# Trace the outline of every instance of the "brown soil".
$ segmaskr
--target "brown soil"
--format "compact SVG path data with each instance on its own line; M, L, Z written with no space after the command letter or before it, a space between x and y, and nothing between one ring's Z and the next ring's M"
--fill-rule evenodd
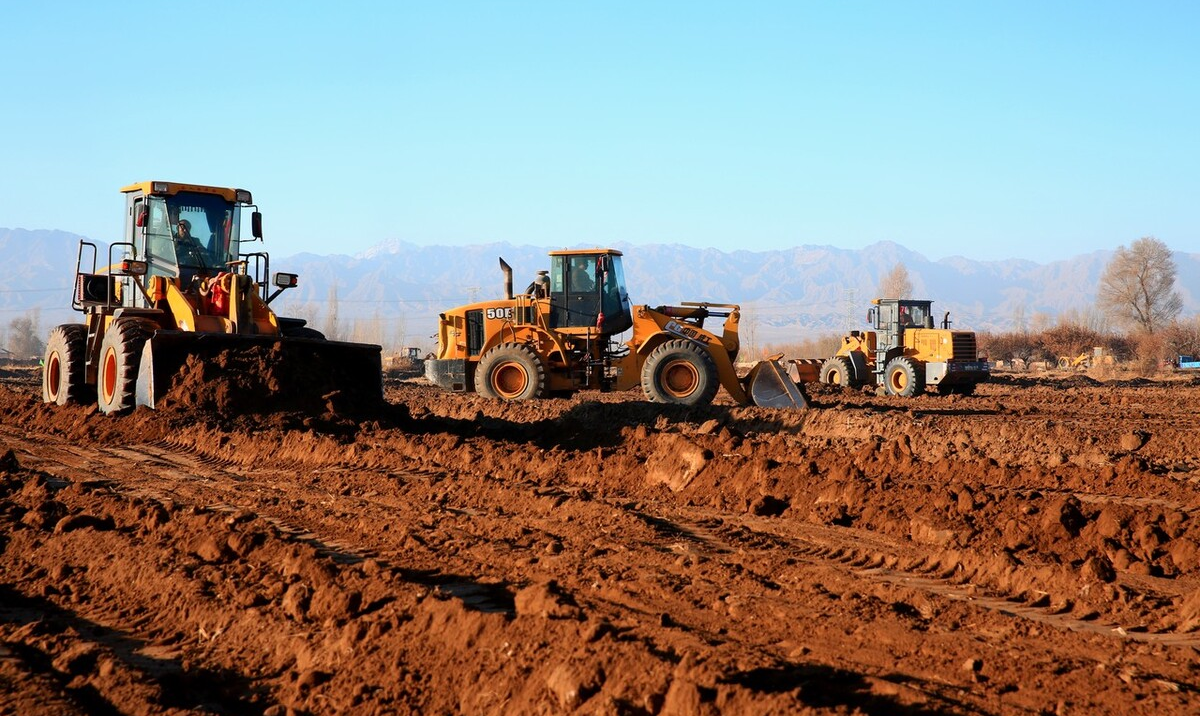
M265 413L215 383L181 383L164 410L107 418L92 408L42 406L35 372L0 375L0 714L163 713L1009 714L1196 713L1200 699L1200 379L1099 381L1080 375L1037 379L1001 376L974 395L901 400L812 386L813 410L792 412L719 405L681 410L641 403L635 393L510 404L441 392L420 382L389 382L386 406L340 405L335 395L313 410Z

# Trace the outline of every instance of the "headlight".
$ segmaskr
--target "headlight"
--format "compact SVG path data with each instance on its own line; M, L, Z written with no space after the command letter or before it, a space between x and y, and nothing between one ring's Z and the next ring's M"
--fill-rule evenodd
M169 183L165 182L152 182L152 193L166 193L169 189Z
M247 190L239 189L235 191L235 198L238 203L247 204L251 204L252 202L251 193Z

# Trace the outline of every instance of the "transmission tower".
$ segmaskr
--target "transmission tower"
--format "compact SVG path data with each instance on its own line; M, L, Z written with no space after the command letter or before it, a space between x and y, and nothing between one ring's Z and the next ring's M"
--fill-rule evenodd
M859 309L857 303L857 288L848 288L843 290L843 297L845 308L845 331L848 332L855 329L855 318L856 314Z

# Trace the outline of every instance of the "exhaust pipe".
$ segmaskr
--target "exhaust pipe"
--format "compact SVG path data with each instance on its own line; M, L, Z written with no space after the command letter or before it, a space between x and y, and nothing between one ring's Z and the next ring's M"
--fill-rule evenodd
M506 300L513 300L513 274L511 266L501 257L499 261L501 269L505 277L505 296Z

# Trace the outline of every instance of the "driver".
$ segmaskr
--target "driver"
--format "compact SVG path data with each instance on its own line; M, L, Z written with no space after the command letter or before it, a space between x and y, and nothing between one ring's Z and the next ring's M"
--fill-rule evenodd
M576 262L571 274L571 292L586 292L594 290L594 282L587 269L587 262Z
M191 234L191 222L185 219L181 219L177 222L178 238L178 244L187 250L196 254L206 266L209 262L209 256L207 251L198 239Z
M189 221L185 219L180 219L177 224L179 241L187 241L196 242L196 239L190 234L191 225Z

